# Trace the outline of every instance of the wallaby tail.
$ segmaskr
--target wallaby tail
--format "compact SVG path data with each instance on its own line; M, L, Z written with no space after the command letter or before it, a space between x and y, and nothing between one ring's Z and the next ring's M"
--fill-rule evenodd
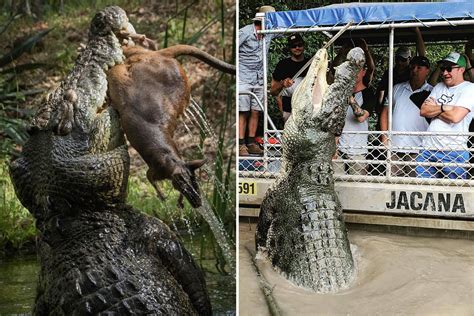
M236 69L235 65L229 64L195 47L188 45L177 45L159 50L160 54L173 58L184 55L192 56L223 72L235 75L236 73Z

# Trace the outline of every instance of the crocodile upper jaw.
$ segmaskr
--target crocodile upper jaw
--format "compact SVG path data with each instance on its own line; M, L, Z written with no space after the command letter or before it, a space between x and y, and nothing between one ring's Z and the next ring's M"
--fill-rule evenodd
M292 107L295 111L292 116L303 116L309 112L316 113L318 112L322 105L323 97L328 87L326 80L326 74L328 66L328 55L326 49L320 49L314 57L306 76L297 88L292 98Z

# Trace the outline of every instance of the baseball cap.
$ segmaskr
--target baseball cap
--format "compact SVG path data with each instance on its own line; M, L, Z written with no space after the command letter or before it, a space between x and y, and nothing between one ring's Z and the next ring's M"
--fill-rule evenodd
M288 40L288 45L290 46L297 43L304 43L304 41L300 34L296 33L291 35L287 38Z
M428 68L430 68L430 63L429 59L424 56L414 56L410 61L410 65L413 65L424 66Z
M467 63L465 57L462 55L456 52L452 52L449 54L440 61L437 63L440 64L448 66L458 65L458 66L466 68L467 67Z
M407 59L411 57L411 51L408 47L404 46L400 46L397 50L395 54L395 56L399 56L403 58Z
M275 8L271 6L265 5L260 7L259 7L257 12L255 16L252 20L255 21L262 21L260 20L264 17L265 13L270 12L276 12Z

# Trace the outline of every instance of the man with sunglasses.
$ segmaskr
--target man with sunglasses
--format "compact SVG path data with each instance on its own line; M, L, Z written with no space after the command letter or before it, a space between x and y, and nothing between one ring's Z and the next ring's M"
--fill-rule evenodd
M293 76L308 62L309 58L304 56L304 39L298 34L293 34L288 37L288 48L290 52L290 57L279 61L272 75L272 80L270 92L273 96L277 96L283 89L281 96L282 107L281 109L285 123L291 114L291 97L296 88L305 76L307 72L307 69L301 73L299 77L292 81Z
M464 80L463 75L466 69L467 63L465 56L458 53L452 52L439 62L442 77L442 81L434 87L430 95L423 103L419 115L432 119L427 131L440 133L442 135L423 137L423 145L426 149L422 150L417 158L417 162L431 162L456 164L439 167L421 165L416 167L417 177L430 178L436 178L447 177L453 179L465 179L467 175L465 168L456 165L466 163L469 159L469 153L467 149L467 136L459 136L445 135L441 133L468 133L474 107L474 84Z
M414 56L410 62L410 79L402 83L396 84L393 89L392 127L392 131L399 132L425 132L428 127L428 123L426 119L420 116L420 112L419 108L411 99L412 94L427 91L428 95L433 88L426 80L430 72L430 63L427 57L421 56ZM393 161L403 161L414 162L419 151L415 148L422 146L422 137L419 135L393 135L392 140L392 155L391 157ZM393 164L391 170L392 176L406 176L415 177L416 174L412 166L406 165L399 165ZM387 131L389 126L388 115L388 100L386 100L380 116L381 131ZM387 142L385 135L382 135L382 141L385 145Z

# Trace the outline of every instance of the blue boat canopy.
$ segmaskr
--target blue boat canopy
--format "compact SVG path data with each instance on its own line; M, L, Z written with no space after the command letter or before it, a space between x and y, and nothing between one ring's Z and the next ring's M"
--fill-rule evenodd
M416 22L452 20L474 19L474 1L472 2L441 2L387 3L356 3L336 4L314 9L293 11L271 12L265 14L265 29L280 29L304 27L345 25L351 21L355 24L384 24L392 22Z

